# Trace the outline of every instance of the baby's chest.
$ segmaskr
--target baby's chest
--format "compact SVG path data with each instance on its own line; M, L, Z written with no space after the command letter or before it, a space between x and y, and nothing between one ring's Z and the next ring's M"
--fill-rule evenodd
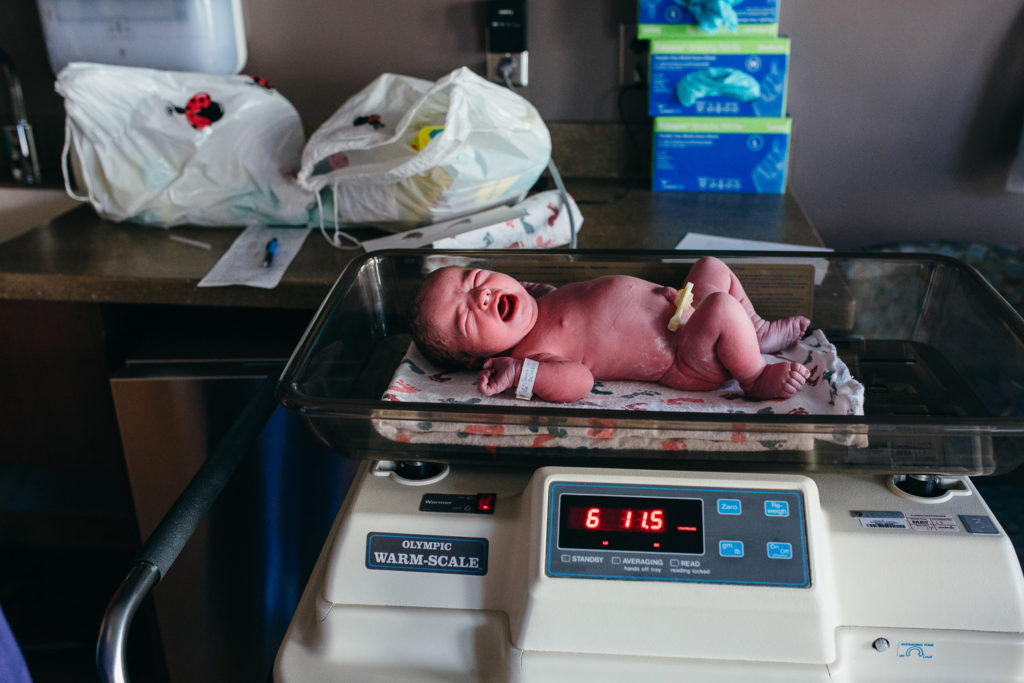
M653 352L668 350L671 334L667 329L667 322L672 312L663 300L661 306L634 305L590 311L586 314L571 313L546 322L536 340L536 352L544 351L582 362L589 358L600 358L605 362L617 357L627 359L637 356L647 356Z

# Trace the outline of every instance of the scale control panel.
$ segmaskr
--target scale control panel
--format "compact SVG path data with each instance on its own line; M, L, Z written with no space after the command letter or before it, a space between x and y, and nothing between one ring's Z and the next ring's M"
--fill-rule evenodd
M783 489L694 487L574 483L552 482L548 491L548 527L545 570L550 577L704 582L795 587L809 587L811 583L803 497L800 491Z

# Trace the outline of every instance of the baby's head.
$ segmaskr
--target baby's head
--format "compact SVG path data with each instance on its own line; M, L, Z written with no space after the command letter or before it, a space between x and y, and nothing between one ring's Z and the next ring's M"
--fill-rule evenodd
M515 278L493 271L448 267L433 272L422 282L413 298L411 329L416 344L429 359L443 366L479 367L485 359L509 350L521 341L533 327L537 319L537 302Z

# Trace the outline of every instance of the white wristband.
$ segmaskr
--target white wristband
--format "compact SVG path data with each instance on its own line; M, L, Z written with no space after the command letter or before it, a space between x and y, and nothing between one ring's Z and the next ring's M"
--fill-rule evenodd
M533 394L533 389L539 364L537 361L527 358L524 359L519 381L516 390L516 398L530 400Z

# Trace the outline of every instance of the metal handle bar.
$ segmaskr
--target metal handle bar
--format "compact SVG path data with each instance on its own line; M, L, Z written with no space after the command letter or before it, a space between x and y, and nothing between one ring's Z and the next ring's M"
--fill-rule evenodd
M275 395L276 377L270 376L233 423L212 454L204 463L147 540L136 557L127 576L109 603L102 622L97 647L97 670L103 683L128 683L125 649L128 632L137 609L149 592L167 572L231 477L277 405Z

